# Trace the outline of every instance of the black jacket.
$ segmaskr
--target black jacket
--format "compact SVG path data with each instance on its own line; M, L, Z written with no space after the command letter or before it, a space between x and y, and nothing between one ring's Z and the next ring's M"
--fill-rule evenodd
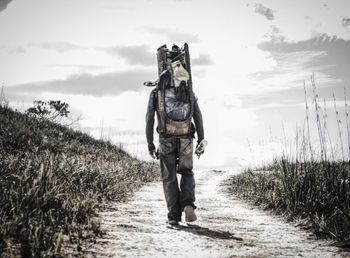
M154 139L153 135L154 133L154 123L155 119L154 119L156 111L157 111L157 91L153 90L150 95L147 109L146 120L146 136L149 150L154 150L155 148L153 141ZM193 114L193 118L195 126L192 126L193 130L192 134L193 136L196 131L197 133L197 141L198 143L204 139L204 133L202 115L198 105L197 98L195 98Z

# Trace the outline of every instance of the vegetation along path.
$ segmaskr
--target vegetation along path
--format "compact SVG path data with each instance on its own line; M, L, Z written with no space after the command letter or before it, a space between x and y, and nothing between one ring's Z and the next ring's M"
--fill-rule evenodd
M183 222L179 227L166 227L166 209L162 190L162 186L160 182L148 184L141 189L129 202L112 205L109 210L100 214L102 218L102 227L106 230L106 234L101 238L97 238L97 243L87 250L86 257L93 257L297 257L348 257L349 253L343 252L323 240L317 240L306 231L299 229L266 211L259 210L227 193L220 184L233 173L222 171L197 171L196 176L197 209L198 221L190 226Z

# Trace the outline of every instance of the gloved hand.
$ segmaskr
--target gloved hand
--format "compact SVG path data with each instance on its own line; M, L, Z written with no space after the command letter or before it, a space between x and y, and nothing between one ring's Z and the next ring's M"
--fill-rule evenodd
M204 152L205 150L206 145L207 147L208 142L204 139L200 140L202 141L198 141L195 151L195 153L198 157L199 159L200 157Z
M148 145L149 155L154 159L158 159L158 153L156 151L155 145L152 143Z

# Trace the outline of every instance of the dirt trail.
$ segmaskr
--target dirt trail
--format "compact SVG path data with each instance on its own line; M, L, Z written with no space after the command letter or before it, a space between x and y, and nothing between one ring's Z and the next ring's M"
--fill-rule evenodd
M197 214L199 219L196 224L190 225L183 223L178 228L170 228L166 226L166 208L161 183L153 183L143 187L128 203L115 203L109 212L100 213L103 221L102 226L108 233L102 238L97 239L97 244L87 253L87 257L297 257L349 257L350 253L340 252L338 248L330 246L324 241L314 240L309 233L299 229L268 213L257 209L223 192L220 184L231 172L200 171L196 173Z

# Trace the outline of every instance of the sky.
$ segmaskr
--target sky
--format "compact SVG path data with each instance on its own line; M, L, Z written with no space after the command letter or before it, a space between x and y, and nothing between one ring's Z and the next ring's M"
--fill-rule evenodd
M292 0L247 1L243 0L136 0L130 1L108 0L0 0L0 81L4 87L4 92L12 107L22 111L31 106L34 100L61 100L68 103L73 114L83 116L79 128L97 138L109 139L122 146L137 157L148 160L145 133L145 116L148 99L151 89L143 86L144 81L157 79L156 51L159 46L188 43L191 55L193 86L204 120L205 137L208 141L206 152L199 160L195 159L195 167L236 168L265 161L283 150L286 140L295 137L297 126L303 126L305 118L304 81L306 86L308 104L312 105L312 92L310 77L314 72L318 96L323 105L327 107L329 129L334 145L340 144L334 108L336 102L341 122L342 138L346 139L346 127L344 93L350 99L350 2L346 0ZM310 121L315 120L310 108ZM315 128L311 126L311 133L315 135ZM332 98L333 91L337 101Z

